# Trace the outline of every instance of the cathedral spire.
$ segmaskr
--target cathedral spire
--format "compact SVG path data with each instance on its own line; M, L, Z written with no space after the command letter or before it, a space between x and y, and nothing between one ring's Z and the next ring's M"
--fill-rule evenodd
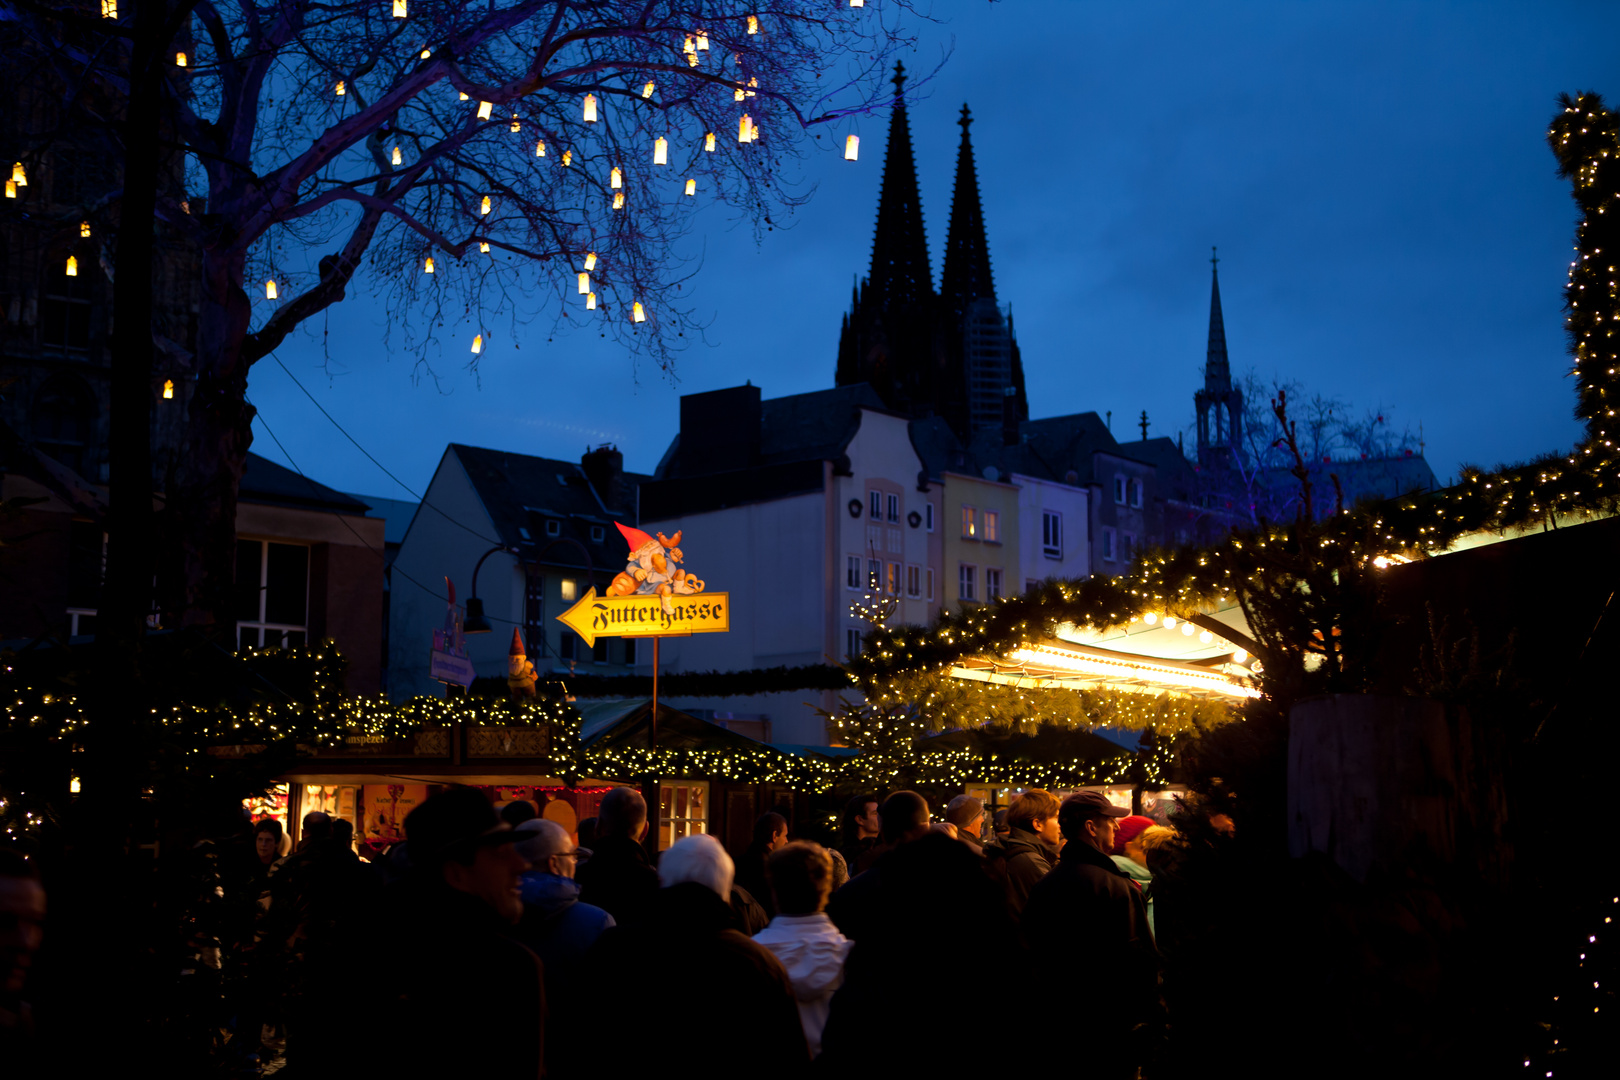
M1205 372L1205 388L1210 391L1223 392L1231 389L1231 381L1219 287L1217 249L1212 246L1212 287Z
M954 316L960 319L973 301L981 299L996 300L975 162L969 132L972 120L969 108L964 103L958 123L962 131L957 161L954 192L943 263L941 295Z
M908 117L903 95L905 76L903 64L897 63L893 80L896 89L889 130L869 277L865 293L879 308L912 307L928 302L934 295Z

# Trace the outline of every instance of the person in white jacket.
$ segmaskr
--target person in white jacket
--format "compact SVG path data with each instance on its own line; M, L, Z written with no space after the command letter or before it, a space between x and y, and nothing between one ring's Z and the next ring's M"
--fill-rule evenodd
M753 939L773 952L784 966L792 983L804 1032L812 1057L820 1054L822 1030L826 1024L831 998L842 982L845 961L852 945L823 913L831 891L833 868L829 853L818 844L796 841L772 853L767 861L767 874L778 913Z

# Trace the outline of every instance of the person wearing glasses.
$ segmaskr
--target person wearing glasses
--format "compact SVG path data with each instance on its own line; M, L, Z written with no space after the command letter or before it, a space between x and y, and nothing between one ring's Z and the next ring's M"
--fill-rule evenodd
M568 1014L576 1008L580 997L576 989L583 974L583 956L605 930L616 925L613 916L600 907L580 902L580 886L574 879L580 860L590 858L590 851L579 848L559 823L543 818L533 818L518 825L516 849L533 867L522 876L523 914L517 926L517 937L542 959L551 1017L550 1029L559 1033L578 1030L577 1018ZM547 1071L558 1074L568 1071L568 1062L562 1061L574 1048L563 1038L547 1041Z

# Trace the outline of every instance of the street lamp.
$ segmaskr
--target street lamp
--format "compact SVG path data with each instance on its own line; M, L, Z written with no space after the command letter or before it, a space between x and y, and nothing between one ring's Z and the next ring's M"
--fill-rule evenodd
M467 599L463 627L463 634L468 635L492 632L493 627L484 613L482 600L477 596L477 586L478 574L484 562L489 556L498 552L505 552L516 556L520 553L503 545L495 545L483 554L475 565L471 587L471 593Z

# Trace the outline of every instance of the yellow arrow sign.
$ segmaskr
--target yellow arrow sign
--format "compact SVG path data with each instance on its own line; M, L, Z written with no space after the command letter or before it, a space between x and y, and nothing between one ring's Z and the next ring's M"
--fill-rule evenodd
M659 597L651 595L609 596L598 597L593 586L571 609L556 617L581 637L588 648L593 647L596 637L628 637L683 636L695 633L729 632L729 594L722 592L669 597L673 612L664 611Z

